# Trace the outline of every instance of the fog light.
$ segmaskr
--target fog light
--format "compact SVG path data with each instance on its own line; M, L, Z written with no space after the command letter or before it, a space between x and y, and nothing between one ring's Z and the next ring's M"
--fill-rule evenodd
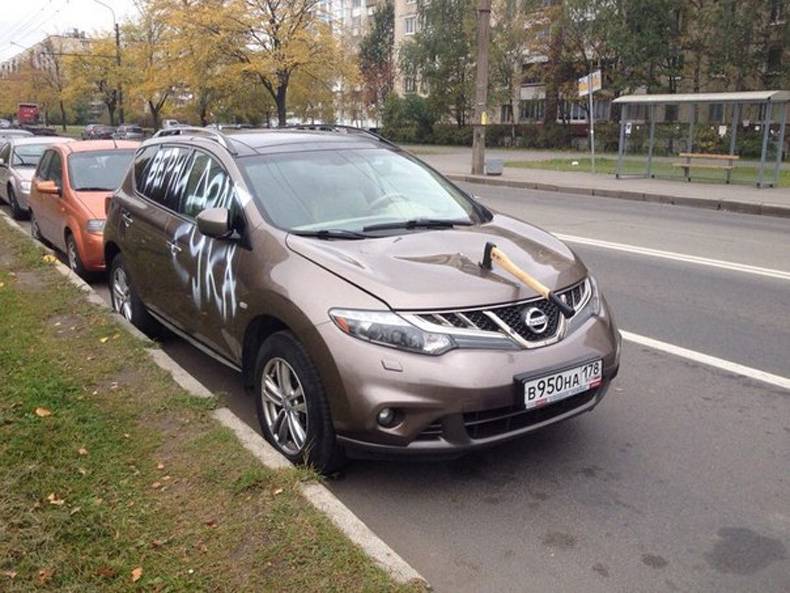
M391 408L383 408L378 412L377 416L377 420L380 425L384 427L388 427L392 425L395 421L396 415L395 411Z

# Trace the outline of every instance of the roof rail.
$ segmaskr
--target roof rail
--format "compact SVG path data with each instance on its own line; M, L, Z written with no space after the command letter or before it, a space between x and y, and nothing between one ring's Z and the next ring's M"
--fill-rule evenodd
M161 129L154 134L153 138L161 137L183 135L190 135L205 136L214 140L230 152L236 155L236 151L231 146L226 135L219 130L203 128L194 126L180 126L177 127Z
M342 132L349 134L358 134L365 135L393 147L397 147L397 145L380 135L367 129L353 126L334 124L293 124L271 129L295 129L319 131Z

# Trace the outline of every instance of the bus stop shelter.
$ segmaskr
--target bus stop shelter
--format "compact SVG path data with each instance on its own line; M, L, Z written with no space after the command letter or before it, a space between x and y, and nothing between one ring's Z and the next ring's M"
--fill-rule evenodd
M687 160L672 165L683 169L690 181L690 169L701 167L726 170L727 184L737 158L738 129L747 121L761 132L760 162L757 167L754 182L758 188L773 187L777 184L784 148L788 106L790 91L770 90L739 92L676 94L641 94L627 95L616 98L613 103L621 106L618 153L616 175L618 179L628 176L655 177L653 160L656 144L656 125L660 109L664 114L664 120L670 109L675 117L671 122L674 126L688 125L686 152L680 154ZM722 124L724 112L729 111L729 152L725 154L706 154L694 153L695 127L700 125L700 106L721 105ZM645 167L644 173L626 175L623 170L623 163L632 127L636 123L648 126ZM692 164L695 159L719 160L728 164ZM685 110L687 123L677 117L681 108ZM775 155L771 159L768 152L772 142L775 147ZM755 119L744 119L747 112L754 115Z

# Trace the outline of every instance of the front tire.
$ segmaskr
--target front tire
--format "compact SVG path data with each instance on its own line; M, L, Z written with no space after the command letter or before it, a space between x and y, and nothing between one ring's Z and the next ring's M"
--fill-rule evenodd
M66 235L65 240L66 254L69 267L74 273L84 279L88 277L88 273L81 259L76 242L72 233L68 232Z
M122 254L118 254L113 259L110 267L109 284L111 301L113 310L150 337L156 335L160 327L158 323L148 312L137 294L131 279L125 267Z
M46 241L41 233L35 213L31 209L30 214L30 231L31 237L37 241L46 244Z
M256 361L255 378L256 410L263 434L276 449L293 463L304 463L325 474L335 471L344 464L344 455L336 440L327 399L318 371L303 346L290 331L282 331L269 336L260 347Z
M22 209L18 202L14 189L11 187L9 187L7 192L9 205L11 211L12 217L16 220L25 220L28 216L28 211Z

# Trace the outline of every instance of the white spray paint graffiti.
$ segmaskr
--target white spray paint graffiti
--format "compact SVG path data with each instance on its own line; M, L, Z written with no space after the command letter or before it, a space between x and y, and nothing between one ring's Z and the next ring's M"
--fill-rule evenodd
M179 211L188 216L193 217L206 208L223 208L232 209L238 200L234 185L225 171L208 155L197 152L190 158L190 151L180 147L170 147L158 151L147 172L143 185L144 192L149 196L165 190L171 203L180 203ZM185 245L186 249L172 254L173 265L182 282L189 287L194 302L198 310L213 306L225 321L235 316L237 308L237 284L234 265L238 246L235 242L218 241L201 234L193 222L184 222L176 229L172 240L177 245Z

